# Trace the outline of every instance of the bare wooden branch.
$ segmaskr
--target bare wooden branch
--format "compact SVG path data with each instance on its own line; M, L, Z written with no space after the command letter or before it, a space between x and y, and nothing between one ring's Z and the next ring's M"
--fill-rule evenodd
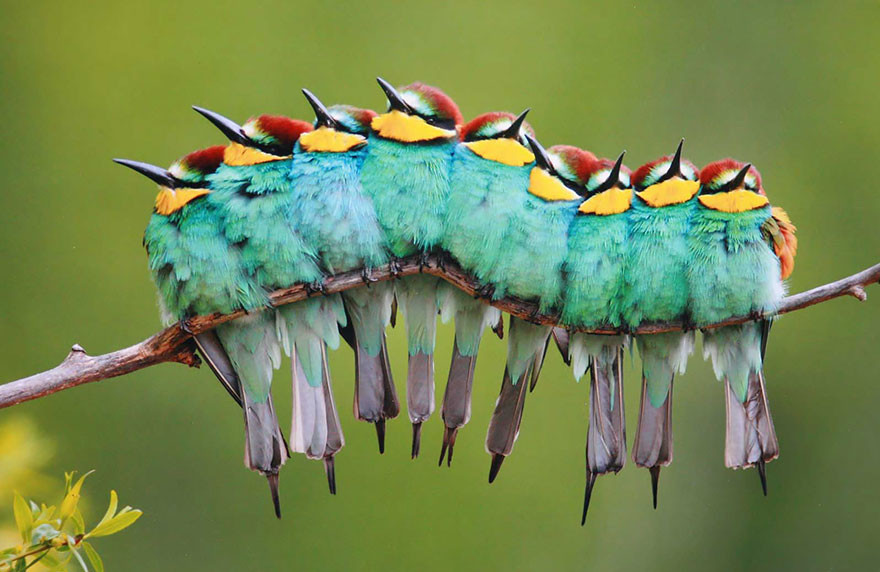
M50 370L0 385L0 409L87 383L116 377L160 363L175 362L197 367L200 362L191 340L192 336L246 314L240 311L231 314L199 316L169 327L137 344L108 354L89 356L81 346L75 344L62 363ZM848 295L863 301L867 298L865 287L880 281L880 263L861 272L783 299L777 311L773 314L738 316L702 328L707 329L743 323L799 310L835 298ZM431 255L423 260L417 257L400 260L395 273L389 265L372 270L371 280L380 281L421 273L431 274L442 278L466 293L476 296L481 284L457 265L446 258ZM559 325L558 314L541 314L534 303L513 297L505 297L487 302L507 313L532 322L547 325ZM324 294L341 292L352 288L369 286L360 269L327 278L324 283ZM293 287L275 291L269 297L275 307L299 301L320 294L298 285ZM629 334L650 334L684 330L687 324L671 323L643 324ZM618 334L623 332L610 327L577 330L597 334Z

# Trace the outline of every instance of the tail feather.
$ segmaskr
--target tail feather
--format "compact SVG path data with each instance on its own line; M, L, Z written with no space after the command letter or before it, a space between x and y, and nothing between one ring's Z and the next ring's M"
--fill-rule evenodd
M725 463L728 468L745 468L771 461L777 457L779 452L777 439L766 395L764 378L762 371L754 371L749 374L746 398L744 402L740 401L730 383L725 378L727 419L726 431Z
M446 427L440 461L441 465L448 447L448 465L451 461L457 430L467 424L471 416L471 399L473 383L473 378L477 355L464 356L460 353L457 336L454 343L449 375L444 395L441 415Z
M591 376L590 399L590 419L586 452L588 469L592 474L601 475L612 471L617 472L624 466L626 458L626 447L625 424L622 384L622 365L623 351L622 347L604 347L599 355L595 356Z
M512 380L506 367L501 388L489 426L486 441L486 451L493 455L493 468L490 481L494 479L503 457L507 456L512 452L514 444L518 436L523 414L527 387L526 381L531 373L530 367L526 370L518 380Z
M305 377L298 351L294 353L292 361L293 393L293 407L291 437L292 448L294 452L304 453L309 459L324 459L332 456L342 448L344 440L338 415L332 393L326 349L321 343L320 352L321 381L317 387L312 386Z
M245 450L244 462L247 467L264 475L277 475L280 468L289 458L286 444L280 430L271 396L261 403L251 401L247 392L244 392Z
M234 400L241 406L242 402L240 381L232 363L215 331L211 330L197 335L193 339L204 360L220 382Z
M672 381L669 382L669 388L666 398L659 407L654 407L648 395L648 384L643 374L642 381L642 391L638 425L635 440L633 446L633 460L638 467L650 468L669 465L673 458L672 408Z
M420 447L421 424L429 418L435 409L434 386L434 373L433 354L417 353L409 356L409 366L407 380L407 402L409 417L413 426L412 449L412 458L417 458Z

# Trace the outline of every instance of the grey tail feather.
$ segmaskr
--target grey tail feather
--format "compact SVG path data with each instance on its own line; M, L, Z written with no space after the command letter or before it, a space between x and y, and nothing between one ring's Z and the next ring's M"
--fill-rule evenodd
M421 423L427 420L434 410L434 372L433 355L419 352L409 356L407 382L407 402L409 417L413 424ZM414 451L418 449L415 440L420 433L414 431L413 436L414 440L413 445Z
M380 454L384 454L385 450L386 421L384 418L379 418L375 423L375 427L377 435L378 445Z
M771 461L778 456L778 443L766 395L764 378L762 371L754 371L749 374L746 398L745 402L740 402L731 388L729 380L725 379L727 422L725 457L725 465L732 468L744 468Z
M586 477L584 500L583 504L581 526L585 525L587 515L591 499L593 488L596 481L597 475L588 470Z
M554 327L552 330L552 335L556 343L556 345L560 353L565 364L570 366L571 364L569 348L570 336L568 330L558 327Z
M335 457L331 455L324 458L323 461L325 472L328 482L329 490L331 495L336 495L337 491L335 472Z
M280 520L281 518L281 511L278 487L279 489L279 476L277 472L266 474L267 479L270 490L270 493L276 518Z
M766 472L766 462L762 459L758 461L757 460L756 464L762 487L763 495L766 497L768 493L767 489Z
M515 385L511 379L508 368L505 368L501 389L490 423L486 440L486 451L493 455L491 478L490 483L497 474L504 457L511 453L519 432L523 414L526 395L526 381L531 373L530 368L525 371Z
M412 423L412 438L411 455L411 459L415 459L419 456L420 448L420 443L422 423L418 422L419 423Z
M529 392L533 392L537 384L543 365L549 345L549 336L544 343L543 350L536 355L531 371L530 379Z
M390 364L386 339L383 332L381 348L382 364L382 382L384 391L383 410L383 417L386 419L392 419L397 417L400 412L400 406Z
M241 406L242 404L240 380L229 357L218 336L213 330L209 330L193 337L194 342L211 370L233 399Z
M442 405L441 415L446 427L440 461L441 465L446 450L449 445L449 457L448 464L451 463L452 448L457 430L467 424L470 418L472 389L474 372L477 356L465 356L460 353L456 337L454 342L450 368ZM451 444L449 440L451 436Z
M489 484L493 483L497 476L503 462L505 458L505 456L501 454L493 454L490 469L488 480Z
M655 510L657 506L657 491L659 475L661 466L668 466L673 458L672 406L673 388L673 383L670 379L669 391L663 404L656 408L651 404L647 392L647 381L643 373L642 380L642 391L638 425L635 440L633 446L633 461L638 466L648 468L651 473L652 483L653 503Z
M248 467L265 475L276 473L289 457L287 446L280 429L271 396L263 403L253 403L244 392L245 404L243 409L245 424L245 463Z
M444 435L438 466L442 466L443 460L448 450L447 463L447 467L451 466L453 456L453 452L458 429L446 426L444 430Z
M383 409L385 397L384 384L385 373L382 353L372 357L360 344L356 342L355 357L355 385L354 414L357 419L374 423L383 416Z
M591 472L600 475L613 471L617 472L624 466L626 458L626 443L622 377L622 348L603 348L603 354L596 358L591 373L590 400L590 419L587 444L587 464Z

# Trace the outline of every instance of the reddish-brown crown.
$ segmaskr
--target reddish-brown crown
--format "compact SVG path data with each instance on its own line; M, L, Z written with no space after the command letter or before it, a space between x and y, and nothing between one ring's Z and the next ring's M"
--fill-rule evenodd
M248 124L253 125L255 133L250 134L257 142L275 145L285 148L292 148L302 133L313 131L313 126L308 122L289 118L285 116L267 115L261 115L248 121Z
M460 140L465 141L476 140L476 139L492 137L505 130L517 118L514 114L506 112L490 112L479 115L464 125L460 131ZM534 131L527 122L523 122L522 130L534 136ZM504 124L502 128L499 124Z
M597 161L596 156L592 153L574 146L566 145L556 145L547 150L560 158L564 166L558 166L557 170L564 176L584 185L587 181L591 172L595 170L595 165Z
M667 155L660 158L640 166L633 174L631 178L632 185L637 189L642 189L652 185L667 172L668 166L673 157L672 155ZM685 159L681 159L681 172L688 180L696 180L699 176L699 171L694 164Z
M424 84L419 82L415 82L399 89L402 94L408 91L421 95L424 101L434 112L437 115L444 119L452 119L457 127L463 123L463 117L456 103L444 92L436 87Z
M702 185L708 187L717 186L722 183L719 178L723 173L729 172L738 173L745 165L745 163L729 158L711 163L703 167L700 172L699 180ZM759 194L765 194L763 188L761 176L758 170L753 165L748 172L746 183L751 182ZM753 181L749 181L750 177Z

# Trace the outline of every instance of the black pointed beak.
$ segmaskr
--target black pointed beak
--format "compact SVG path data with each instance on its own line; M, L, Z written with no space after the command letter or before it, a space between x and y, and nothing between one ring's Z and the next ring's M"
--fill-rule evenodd
M552 162L546 150L541 144L530 135L526 133L524 136L535 155L536 165L541 168L555 175L556 173L555 169L552 164Z
M222 132L230 141L246 145L250 145L251 141L244 133L241 126L230 119L220 114L198 106L191 106L194 110L206 118Z
M113 161L118 164L125 166L147 177L161 186L172 188L176 187L176 180L167 170L147 163L124 159L114 158Z
M750 163L749 163L744 166L730 182L727 186L728 191L736 190L742 186L748 173L752 166Z
M331 115L329 111L326 107L312 92L307 89L303 88L302 91L307 100L313 109L315 113L317 125L320 127L326 127L338 130L341 130L341 127L337 121Z
M508 138L518 140L520 136L520 131L525 119L531 108L527 108L522 112L520 113L506 130L498 135L498 138Z
M384 92L389 102L390 110L395 110L403 112L410 115L414 114L413 110L405 101L399 92L389 83L380 77L377 77L377 81Z
M611 189L618 184L623 160L626 153L625 149L619 156L605 181L595 190L592 192L597 193Z
M684 140L686 139L682 138L678 146L665 176L664 177L665 180L674 176L679 176L681 173L681 158Z

